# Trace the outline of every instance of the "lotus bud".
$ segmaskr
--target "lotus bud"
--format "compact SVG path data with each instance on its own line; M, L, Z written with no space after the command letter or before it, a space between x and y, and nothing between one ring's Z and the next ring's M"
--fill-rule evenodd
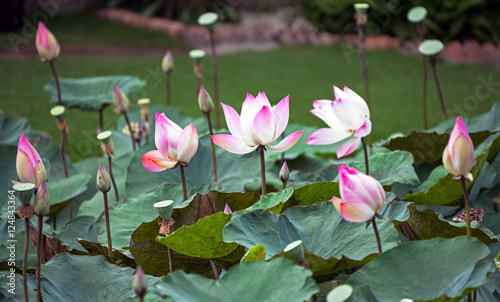
M285 161L280 171L279 176L280 180L283 182L287 182L289 178L289 169L287 165L286 161Z
M162 66L161 64L162 70L165 74L170 73L173 71L174 67L174 60L172 54L170 50L168 50L165 55L162 61Z
M34 206L34 211L37 216L45 216L49 214L50 212L50 196L46 186L46 182L42 182L38 189L35 197Z
M113 96L115 107L114 111L119 114L121 114L125 113L129 111L129 101L127 95L124 93L115 85L113 88Z
M97 186L100 191L104 193L110 191L111 187L109 174L108 173L102 164L101 162L97 173Z
M470 181L474 180L470 171L474 164L475 157L474 154L474 147L465 125L461 117L458 117L455 124L454 128L451 133L448 143L443 153L443 163L445 168L450 174L454 175L454 179L459 179L463 177Z
M147 291L147 281L145 277L145 275L141 266L139 264L136 269L135 275L133 281L133 289L136 294L139 298L143 299Z
M18 176L22 183L34 183L37 189L42 182L46 181L47 177L45 168L41 159L38 153L35 148L31 145L27 139L24 134L22 134L18 145L18 150L16 160L16 168Z
M47 61L51 61L55 59L59 56L60 51L60 47L55 37L47 28L42 22L39 22L36 37L36 48L40 57L42 62Z
M202 112L206 114L210 113L213 110L214 106L213 102L210 96L202 84L199 92L198 99L199 106Z
M232 213L232 211L228 204L226 203L224 210L224 213L227 214Z

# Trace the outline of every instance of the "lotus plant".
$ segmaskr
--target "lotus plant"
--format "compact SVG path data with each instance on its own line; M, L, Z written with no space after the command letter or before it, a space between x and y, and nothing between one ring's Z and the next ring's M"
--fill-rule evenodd
M142 161L145 168L150 171L155 172L176 168L178 166L180 167L183 189L184 199L187 200L187 189L185 177L184 167L189 166L189 162L197 151L198 147L198 136L197 131L192 123L183 129L166 117L164 113L156 113L155 144L158 150L149 151L142 157Z
M279 175L280 180L282 181L282 186L284 190L286 187L287 182L289 178L289 169L287 164L286 161L285 161L280 170Z
M213 101L208 93L202 84L198 96L198 101L200 109L206 117L210 134L212 136L214 135L213 130L210 114L214 107ZM211 143L212 150L213 172L214 176L214 180L216 183L218 179L217 176L217 168L215 148L213 141Z
M336 209L341 214L343 219L352 222L367 222L367 228L371 222L373 225L378 245L379 253L382 253L382 248L380 238L377 227L375 217L382 217L377 212L381 210L386 200L384 190L377 180L370 176L359 172L355 169L342 164L339 168L339 182L340 198L336 197L332 197L332 202Z
M59 56L60 50L60 46L55 37L48 29L43 22L39 22L36 37L36 48L42 62L49 62L54 78L56 85L58 96L58 105L62 105L62 102L58 77L55 68L53 61Z
M46 182L44 180L40 185L36 193L34 203L34 212L38 218L38 230L37 253L37 266L36 270L37 274L36 278L37 290L37 302L42 301L41 296L41 288L40 284L41 274L41 267L43 247L43 216L50 214L50 196L46 186Z
M330 128L322 128L315 131L307 139L306 144L313 145L324 145L336 143L345 139L351 138L337 149L337 157L340 158L350 154L355 151L362 141L365 157L366 174L369 174L369 168L367 148L364 137L370 134L372 125L370 119L370 112L367 103L357 94L352 90L345 86L343 90L335 86L333 87L335 98L333 101L327 100L316 100L313 104L314 109L309 111L324 121Z
M106 228L107 233L108 249L108 255L110 259L113 259L111 233L109 217L108 201L107 194L111 188L111 183L109 175L104 166L100 163L97 174L96 180L97 188L102 192L104 201L104 208Z
M162 61L161 67L166 76L166 105L170 107L171 99L171 95L170 80L171 74L174 68L174 60L172 54L170 50L168 50L165 55Z
M448 172L453 175L453 179L461 182L465 205L467 230L467 236L471 236L470 215L470 203L465 181L473 181L473 177L470 172L474 164L475 157L474 152L474 147L465 124L464 123L461 117L458 117L454 127L450 135L448 143L443 153L443 165Z
M241 116L230 106L221 103L229 130L232 135L226 134L216 135L210 136L215 144L232 153L239 154L244 154L255 150L259 151L261 163L261 172L262 192L263 196L267 193L266 188L264 151L267 149L277 152L282 152L288 150L296 144L300 137L303 131L298 131L289 135L276 145L269 145L278 139L284 131L288 123L289 113L289 95L279 102L273 110L268 99L264 92L259 92L256 98L248 93L242 107Z
M138 265L136 269L135 275L133 280L133 284L132 286L134 291L137 296L139 301L141 302L143 301L147 291L147 281L145 277L144 271L140 265Z
M16 169L21 183L31 183L35 184L35 191L39 188L41 184L47 180L46 170L41 158L36 150L30 143L24 134L21 135L18 145L18 149L16 159Z
M129 111L129 100L126 94L124 93L115 85L113 88L113 98L115 106L114 111L118 114L122 114L124 117L126 122L129 129L130 135L132 142L133 150L135 151L136 150L135 141L133 135L133 130L131 126L131 124L128 118L127 112Z

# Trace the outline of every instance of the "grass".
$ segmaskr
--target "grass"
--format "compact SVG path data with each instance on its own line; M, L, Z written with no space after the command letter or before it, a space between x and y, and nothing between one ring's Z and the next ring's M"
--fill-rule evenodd
M243 53L221 56L219 60L220 101L233 106L239 112L246 93L256 94L264 90L273 104L290 94L290 121L318 127L326 126L321 120L309 113L315 99L333 99L332 85L347 86L363 96L363 85L359 60L356 54L346 57L340 46L323 47L307 45L301 45L260 53ZM366 54L370 80L373 133L374 139L382 139L396 132L408 133L413 130L422 129L421 98L421 61L419 57L402 56L394 51L368 51ZM0 93L0 106L7 116L17 116L28 117L32 128L48 132L58 144L59 132L49 111L52 106L48 101L49 97L42 87L51 79L50 66L33 59L20 60L0 60L0 79L2 86ZM450 116L472 116L488 111L493 103L500 99L500 71L485 65L450 65L439 62L437 67L440 78L446 105L454 113ZM162 57L80 57L64 58L64 49L56 65L60 76L72 78L111 75L134 75L148 81L141 95L132 96L132 102L142 97L148 97L156 104L165 104L164 75L158 70ZM186 54L175 56L176 68L172 75L172 103L188 115L201 117L195 92L195 80L192 70L192 63ZM73 161L96 153L98 149L94 138L97 124L97 113L88 113L70 110L67 119L70 129L70 141ZM434 83L429 77L428 90L428 110L430 127L443 120ZM211 60L205 59L204 84L212 94ZM111 126L119 117L108 107L105 111L105 118ZM84 144L85 140L95 142L94 147ZM483 79L487 82L489 77L492 84L485 85ZM85 30L77 34L84 36ZM63 46L65 41L60 38L60 42ZM110 30L101 27L106 33Z

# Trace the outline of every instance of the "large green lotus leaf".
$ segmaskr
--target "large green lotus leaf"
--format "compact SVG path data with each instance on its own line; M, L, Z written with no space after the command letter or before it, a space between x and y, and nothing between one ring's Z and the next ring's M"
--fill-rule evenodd
M158 223L160 218L158 217L150 222L141 224L132 234L130 242L130 251L136 260L137 264L141 266L147 274L155 276L163 276L169 273L169 266L167 246L156 241L156 238L159 233L160 227ZM209 260L207 259L194 258L179 254L174 251L173 254L174 270L182 270L189 273L203 274L209 276L213 276L213 274Z
M334 196L339 196L339 186L337 182L320 182L303 186L295 190L293 195L294 199L292 202L292 205L309 205L320 202L330 200Z
M0 158L3 158L0 162L0 170L2 171L0 174L0 193L3 198L7 198L8 195L7 192L12 189L13 184L12 184L11 180L18 180L18 174L17 176L16 166L17 146L4 144L0 144ZM2 203L2 211L6 204Z
M50 214L48 215L53 215L60 211L71 199L77 196L82 193L87 189L87 185L92 175L85 173L80 173L78 174L72 175L67 178L51 181L47 182L47 189L50 195L51 200L50 203Z
M269 193L261 197L259 201L250 207L245 210L249 210L248 211L260 209L267 209L276 214L279 214L283 208L285 204L290 198L294 192L293 188L286 188L279 192L274 193Z
M107 245L103 245L102 243L94 242L78 238L77 240L86 251L91 255L102 255L106 257L110 263L114 263L118 264L122 266L126 266L136 268L136 263L134 259L123 250L115 248L113 248L113 259L108 259L109 253L109 249ZM71 252L73 254L83 254L79 252L76 253Z
M78 256L67 253L62 253L57 255L44 265L41 270L42 278L41 280L42 296L45 301L120 301L126 298L135 296L132 286L135 270L129 267L123 267L109 263L104 256ZM152 276L145 276L149 287L153 287L160 282L160 279ZM36 288L35 279L36 278L32 277L28 279L28 284L30 288Z
M12 144L17 145L19 141L21 134L27 134L29 130L29 126L26 118L4 118L4 113L0 108L0 144Z
M239 155L230 153L216 146L218 177L218 182L224 186L226 192L243 192L245 184L260 179L260 163L258 154L253 152L245 155ZM180 172L179 169L170 169L160 172L151 172L144 168L141 158L146 152L156 149L153 141L142 146L134 155L127 170L126 192L127 196L134 196L151 190L157 185L165 182L181 184ZM200 140L198 149L195 155L190 162L190 167L186 168L186 178L188 189L201 183L211 182L213 179L212 157L210 143L206 140Z
M306 206L293 207L287 210L283 214L277 215L267 211L259 210L241 213L234 213L232 219L223 230L224 242L235 242L247 248L251 248L259 243L267 247L267 260L283 251L288 244L297 240L302 240L311 269L316 275L321 275L344 269L354 267L372 260L378 252L376 240L372 228L366 229L366 223L354 223L343 220L341 216L330 202L325 202ZM393 225L388 219L378 220L379 230L384 250L390 249L397 245L398 237Z
M99 226L95 224L95 219L91 216L78 216L56 231L53 236L59 239L67 245L71 249L77 249L85 251L80 244L77 239L85 239L89 241L97 241L98 230Z
M139 92L144 86L147 83L134 76L103 76L97 77L73 79L69 78L59 78L61 96L63 105L67 108L77 108L82 110L95 111L100 110L103 105L109 104L113 104L113 86L117 86L122 92L128 95ZM51 94L51 103L58 103L57 89L53 78L49 83L45 85L45 90Z
M186 301L195 302L217 301L224 302L232 302L236 301L243 302L266 301L281 302L298 302L309 301L312 295L319 291L311 276L311 272L285 259L279 258L268 262L256 261L247 262L236 266L223 275L220 280L216 281L192 274L187 274L181 271L177 271L166 277L158 287L161 294L167 295L175 301L182 302Z
M430 133L413 131L407 136L395 137L386 142L382 145L390 150L400 150L412 153L415 163L426 163L439 164L444 150L449 140L449 134L432 132ZM470 133L474 146L477 146L492 134L492 132L486 131L480 131L482 132Z
M417 188L413 189L411 193L406 194L403 199L407 201L411 201L421 205L437 205L458 204L463 203L463 195L460 182L452 179L452 175L447 172L444 166L439 166L431 172L428 179L421 183ZM475 182L477 181L477 177L484 167L491 147L491 142L486 142L476 148L475 152L476 156L476 161L471 171ZM467 181L466 185L468 189L472 186L472 183Z
M397 302L404 298L408 298L418 301L458 301L465 296L486 283L488 274L492 272L493 266L492 261L484 261L490 252L488 247L475 238L459 237L450 239L437 238L432 240L414 241L403 244L384 253L352 275L348 283L355 289L350 301L366 301L366 297L374 297L368 301L379 302Z
M421 211L417 210L417 205L413 204L408 207L410 211L410 217L407 221L421 239L427 239L439 237L444 238L451 238L464 235L466 234L466 225L467 224L445 220L442 214L438 214L432 210L428 209ZM490 230L474 221L472 221L471 224L472 232L472 236L476 237L483 242L487 244L491 244L499 241L500 235L496 235Z
M222 231L224 227L231 219L232 214L225 214L222 211L200 219L194 225L188 226L184 226L174 231L171 235L157 237L158 242L164 244L177 252L188 256L208 259L219 258L228 255L237 248L237 244L233 243L224 243L222 236Z
M130 238L135 229L144 222L150 221L158 216L158 214L152 205L158 201L169 200L174 200L174 206L182 203L182 189L180 185L176 184L170 184L166 183L157 187L153 190L128 199L125 203L116 204L109 212L110 219L111 235L113 246L120 248L128 248L130 244ZM202 193L216 189L221 189L217 183L209 183L194 187L189 194ZM103 220L102 222L101 231L98 238L100 242L107 244L107 230Z

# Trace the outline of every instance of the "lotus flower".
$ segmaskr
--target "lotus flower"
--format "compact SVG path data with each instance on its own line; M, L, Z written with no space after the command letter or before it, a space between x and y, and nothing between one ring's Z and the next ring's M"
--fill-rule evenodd
M332 203L345 220L353 222L363 222L371 220L377 211L380 211L385 203L385 194L383 189L379 182L372 177L363 173L359 172L355 169L343 165L339 167L339 187L341 198L335 197L332 198Z
M50 212L50 201L51 201L49 193L46 186L46 182L42 182L36 193L34 203L34 213L38 216L45 216L49 214Z
M174 67L174 62L172 54L170 50L168 50L165 55L162 61L161 68L162 66L162 71L165 73L169 73L173 71Z
M330 128L322 128L313 132L307 140L305 144L314 145L325 145L335 143L350 137L352 137L337 149L337 157L340 158L349 154L355 151L361 142L361 138L370 134L371 130L370 112L366 103L359 95L347 87L342 90L334 86L335 101L325 100L317 100L313 102L314 109L310 112L323 120Z
M22 183L34 183L37 189L47 178L46 171L43 162L35 148L31 145L27 139L24 134L22 134L18 146L18 150L16 160L16 168L19 178Z
M55 37L47 28L42 22L39 22L38 28L36 36L36 47L39 55L42 61L51 61L55 59L59 56L60 51L60 47Z
M230 152L238 154L243 154L248 153L256 149L261 145L275 152L282 152L287 150L294 146L299 139L303 131L298 131L291 134L285 138L279 143L273 146L268 145L281 136L287 125L289 116L289 95L279 102L273 111L265 93L261 92L255 97L248 94L242 106L241 117L238 114L232 107L221 103L223 108L227 124L231 135L225 134L211 136L214 143L219 146Z
M113 88L113 96L114 104L115 106L114 111L119 114L127 113L129 110L129 101L127 95L124 93L115 85Z
M164 113L156 113L155 143L158 150L148 151L142 158L143 164L145 168L153 172L158 172L167 169L175 168L180 163L186 167L198 149L198 136L197 131L193 124L188 125L187 127L183 129L166 117Z
M198 95L198 103L201 111L206 114L211 112L214 108L214 104L210 96L202 84Z
M96 180L97 188L102 192L106 192L110 191L111 187L111 183L109 174L108 173L102 164L103 163L100 163L97 174Z
M466 127L461 117L458 117L453 130L450 135L448 143L443 153L443 163L446 170L456 178L464 177L470 181L473 181L470 171L473 167L475 158L474 153L474 147Z

